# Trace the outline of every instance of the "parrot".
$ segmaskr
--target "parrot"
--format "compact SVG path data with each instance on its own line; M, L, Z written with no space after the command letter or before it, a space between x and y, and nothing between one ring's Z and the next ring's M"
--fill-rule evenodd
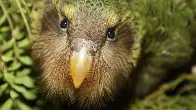
M161 83L171 75L175 76L172 70L180 68L187 64L194 57L196 32L196 1L192 0L188 1L184 0L45 0L43 9L40 11L40 15L36 23L35 31L33 39L32 54L37 64L41 74L41 86L43 94L48 100L56 100L67 103L70 105L74 104L80 108L105 108L109 102L115 102L116 97L123 95L124 91L132 96L142 97L151 92Z

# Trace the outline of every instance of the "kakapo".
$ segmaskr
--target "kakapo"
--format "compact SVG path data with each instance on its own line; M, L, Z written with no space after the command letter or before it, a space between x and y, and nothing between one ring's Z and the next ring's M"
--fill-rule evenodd
M38 63L42 74L42 82L43 90L49 98L62 100L70 103L74 103L81 107L99 106L100 107L109 101L113 101L115 96L123 89L127 87L133 87L132 92L136 95L142 96L148 93L154 88L169 74L169 71L175 68L179 68L191 60L191 57L194 50L195 37L192 34L194 27L191 32L188 27L195 22L193 14L190 16L184 16L185 12L177 10L182 4L186 6L187 10L192 10L192 7L184 1L181 4L179 0L154 0L154 2L146 0L47 0L44 8L37 23L36 31L37 31L33 39L33 56Z

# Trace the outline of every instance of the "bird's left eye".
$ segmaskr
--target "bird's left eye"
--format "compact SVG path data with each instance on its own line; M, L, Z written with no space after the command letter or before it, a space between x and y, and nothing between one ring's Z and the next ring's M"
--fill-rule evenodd
M112 41L116 40L115 29L111 28L109 28L107 32L107 40Z
M67 29L68 25L68 21L65 17L60 23L60 26L61 30L65 31Z

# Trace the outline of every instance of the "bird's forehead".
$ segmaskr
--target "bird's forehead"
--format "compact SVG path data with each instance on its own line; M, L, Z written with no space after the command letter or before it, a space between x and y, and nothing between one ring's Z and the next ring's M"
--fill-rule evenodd
M61 3L59 2L57 6L62 11L64 15L70 19L75 19L76 21L87 20L85 21L98 22L104 22L108 24L110 26L114 26L119 20L119 16L117 14L117 9L116 5L113 4L115 3L110 2L107 0L76 0L68 1L70 0L65 0L65 1Z

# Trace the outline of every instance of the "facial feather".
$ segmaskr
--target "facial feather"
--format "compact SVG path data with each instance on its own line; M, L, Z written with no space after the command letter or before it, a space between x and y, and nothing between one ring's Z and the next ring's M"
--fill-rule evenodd
M54 0L53 2L47 5L45 10L43 11L43 15L38 22L38 28L37 26L38 33L35 35L33 47L33 55L39 64L42 72L42 81L43 91L47 93L47 97L51 97L53 99L58 99L67 101L70 103L77 103L80 107L99 106L104 106L105 102L113 100L113 98L117 92L117 91L121 89L126 82L130 75L137 61L140 51L140 38L132 27L132 18L128 17L127 18L127 14L131 14L130 11L124 12L124 9L118 7L126 7L116 0L111 2L108 0L61 0ZM80 87L76 89L73 84L70 71L70 65L69 63L71 54L72 54L71 44L74 40L79 38L84 39L93 42L98 45L97 51L93 57L93 64L87 76ZM107 30L110 28L115 28L116 41L107 41ZM68 27L65 32L59 28L59 24L63 18L68 18Z

